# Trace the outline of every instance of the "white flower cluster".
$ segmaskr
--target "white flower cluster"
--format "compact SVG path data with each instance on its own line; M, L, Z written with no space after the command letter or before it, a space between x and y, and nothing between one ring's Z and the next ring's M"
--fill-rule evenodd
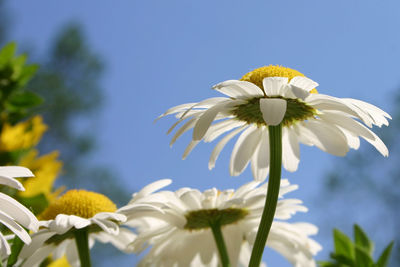
M176 114L178 121L170 128L169 133L181 122L185 121L172 138L171 145L184 133L193 128L193 138L183 155L184 159L200 141L211 142L221 137L211 154L209 168L213 168L222 149L232 138L239 135L232 152L229 169L232 176L240 175L250 163L255 180L243 185L235 190L220 190L213 188L203 192L187 187L172 191L163 189L173 181L166 179L151 183L133 195L130 202L119 209L104 195L83 190L71 190L50 204L40 216L40 221L24 206L6 194L0 192L0 223L13 233L5 236L0 231L0 254L3 265L11 253L9 241L16 236L25 243L15 265L25 267L38 266L49 257L54 260L65 256L71 266L80 266L84 258L81 253L80 235L87 238L86 244L89 249L96 242L111 243L119 249L128 253L148 252L140 261L139 266L177 267L218 266L225 260L232 266L248 266L253 245L258 243L256 238L265 205L268 201L267 192L269 183L264 182L270 171L270 150L274 149L269 139L270 126L282 126L282 165L289 171L296 171L300 160L299 143L315 147L334 155L343 156L351 149L359 149L360 137L371 143L383 156L388 156L388 151L384 143L369 128L376 126L388 125L389 114L370 104L359 100L328 96L316 92L317 83L305 77L299 76L269 77L266 72L280 71L294 73L298 71L275 66L258 69L244 76L243 80L230 80L217 84L213 88L228 97L210 98L197 103L184 104L171 108L159 117ZM296 213L308 211L301 200L284 198L287 193L297 189L297 185L291 185L286 178L274 184L279 196L272 224L266 246L278 252L296 267L316 267L314 256L323 248L309 236L317 234L318 229L315 225L304 222L288 222ZM22 184L15 177L32 177L33 173L24 167L0 167L0 184L24 191ZM225 244L227 254L224 259L223 251ZM30 236L23 227L33 231Z

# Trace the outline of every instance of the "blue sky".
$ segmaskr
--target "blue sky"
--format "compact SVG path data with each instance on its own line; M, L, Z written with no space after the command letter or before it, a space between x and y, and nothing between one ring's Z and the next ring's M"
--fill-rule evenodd
M238 177L229 177L228 166L232 145L225 148L213 171L208 171L207 164L209 156L215 143L199 145L185 161L181 161L181 156L190 137L190 133L177 142L171 150L168 145L171 137L164 134L174 121L172 117L153 123L156 117L172 106L188 102L195 102L218 94L210 89L213 84L229 79L237 79L250 70L264 65L277 64L297 69L320 84L318 91L340 97L352 97L370 102L388 111L392 110L390 97L400 84L400 78L398 70L400 55L400 34L399 1L348 0L326 1L243 1L231 0L209 1L164 1L54 1L46 0L26 1L16 0L7 2L14 22L10 37L19 42L28 42L43 54L54 35L61 26L71 21L78 21L83 25L91 46L104 59L106 70L102 84L105 90L106 105L99 117L98 133L100 148L94 156L93 161L111 166L132 192L159 178L172 178L174 182L171 189L187 186L202 189L216 187L221 189L235 188L252 179L249 169ZM303 146L299 170L295 173L283 173L293 183L299 184L300 189L290 196L301 198L310 209L306 215L295 216L294 220L306 220L317 224L326 214L317 208L316 194L321 187L324 171L332 165L334 157L315 149ZM323 233L315 238L323 244L325 249L317 258L325 258L331 247L330 240L325 237L335 222L330 225L318 225ZM289 266L285 261L268 252L266 259L270 266ZM127 261L134 261L131 255Z

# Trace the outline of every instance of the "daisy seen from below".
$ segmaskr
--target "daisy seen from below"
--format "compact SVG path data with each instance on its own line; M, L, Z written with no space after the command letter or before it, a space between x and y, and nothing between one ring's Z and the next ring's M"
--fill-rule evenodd
M0 193L1 204L0 213L0 223L10 230L24 242L27 244L31 242L31 238L23 227L33 231L37 231L39 224L37 219L30 210L11 197L1 192ZM19 190L25 190L23 186L15 177L34 177L33 173L27 168L16 166L4 166L0 168L0 184ZM11 252L10 246L7 241L7 239L0 231L0 254L1 260L5 260Z
M229 190L219 191L215 188L201 192L195 189L183 188L176 191L157 191L171 183L167 178L150 184L134 195L131 201L119 211L127 216L126 224L137 229L138 235L131 245L132 250L137 253L152 246L148 253L141 261L138 266L158 266L162 267L173 266L179 267L196 266L219 266L220 261L225 266L247 266L261 216L266 196L267 183L262 184L256 180L242 186L237 191ZM267 245L288 259L296 267L309 267L316 266L313 257L322 247L308 236L317 233L317 229L314 225L307 223L289 223L285 221L297 212L306 212L307 208L301 205L301 201L297 199L281 199L285 194L297 189L297 185L291 185L286 179L281 181L280 192L280 199L271 232Z
M39 266L43 260L50 256L54 259L59 259L65 255L71 266L91 266L89 248L93 245L96 240L104 243L109 242L121 250L124 250L128 244L132 242L136 235L124 228L120 228L120 224L126 220L125 215L116 212L117 208L115 204L108 198L101 194L84 190L70 190L50 204L39 217L41 219L39 231L33 235L31 244L24 246L19 256L21 262L21 266L26 267Z
M193 135L192 140L184 152L183 158L186 158L193 148L201 141L210 142L227 133L217 144L212 152L208 165L209 169L214 168L217 158L224 147L232 138L239 135L232 152L229 169L232 176L240 175L250 162L253 175L256 180L264 180L269 172L270 161L269 156L270 150L268 126L282 125L282 162L285 169L292 172L297 170L300 159L299 143L311 146L315 146L328 153L339 156L343 156L351 149L358 149L360 144L359 136L370 143L384 156L388 156L388 150L378 136L366 127L388 125L387 118L391 119L390 115L373 105L359 100L348 98L339 98L318 93L315 88L319 85L298 71L289 68L278 66L266 66L253 70L245 75L239 80L228 80L213 86L215 90L227 96L206 99L197 103L190 103L177 106L170 109L159 117L175 114L178 120L169 130L168 134L180 123L187 120L176 132L171 141L170 146L184 133L193 128Z

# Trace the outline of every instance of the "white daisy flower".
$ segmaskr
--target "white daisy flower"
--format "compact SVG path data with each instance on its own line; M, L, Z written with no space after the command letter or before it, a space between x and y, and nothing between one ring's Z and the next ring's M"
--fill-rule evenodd
M128 244L132 242L136 235L124 228L120 228L120 224L126 220L126 216L116 212L116 206L110 199L103 195L98 193L81 190L70 190L48 206L48 208L38 217L43 220L39 222L40 226L40 230L32 236L32 244L24 246L19 256L22 267L29 267L40 266L38 265L51 254L53 259L57 259L66 256L69 263L73 266L80 266L79 256L75 239L75 232L83 229L87 229L89 233L89 248L93 245L95 241L99 241L103 243L109 242L121 250L125 250Z
M224 146L234 137L241 133L233 149L230 162L230 175L235 176L241 174L250 162L255 180L265 180L269 170L269 150L268 125L275 125L282 124L283 165L285 169L292 172L297 170L300 157L299 143L311 146L315 146L328 153L339 156L343 156L351 149L358 149L360 144L359 136L371 143L383 156L388 156L388 150L379 137L361 123L369 127L376 126L388 125L387 118L391 119L390 115L378 108L370 104L359 100L348 98L338 98L318 93L314 88L319 85L295 70L279 66L269 66L260 68L248 73L240 80L230 80L217 84L212 88L229 97L222 97L210 98L197 103L190 103L177 106L170 109L160 116L161 117L174 113L179 120L169 129L168 134L181 122L188 119L186 123L176 131L171 141L170 146L184 133L194 127L192 140L184 152L183 159L187 157L193 148L202 140L209 142L213 141L223 134L228 132L214 148L209 161L209 169L214 168L217 159Z
M162 267L173 266L218 266L218 252L210 226L217 221L222 227L222 232L230 259L231 266L247 266L250 258L251 247L254 242L266 198L267 184L254 181L244 185L235 191L231 190L219 191L215 188L201 192L195 189L187 188L180 189L175 192L167 191L154 192L171 183L169 179L155 182L145 187L139 192L133 195L133 199L118 211L128 216L126 224L137 229L138 235L131 246L134 252L140 252L151 246L149 253L142 259L138 266L158 266ZM297 189L297 185L290 185L287 179L281 181L279 201L267 245L284 256L294 265L300 267L309 267L316 266L313 257L322 247L308 236L317 233L317 227L308 223L290 223L283 221L291 218L297 211L306 212L307 208L301 205L301 201L297 199L282 199L283 195Z
M29 235L23 227L33 231L38 231L38 221L31 211L10 196L0 192L0 199L1 203L0 210L0 223L9 229L25 243L30 243L31 239ZM5 166L0 168L0 184L4 185L23 191L25 190L23 186L15 177L34 177L33 173L27 168L16 166ZM5 237L0 231L0 253L1 259L5 259L11 252L10 247L7 241L10 237Z

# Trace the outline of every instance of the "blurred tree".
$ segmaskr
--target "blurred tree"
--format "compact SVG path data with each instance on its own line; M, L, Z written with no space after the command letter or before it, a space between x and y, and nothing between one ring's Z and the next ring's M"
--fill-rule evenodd
M30 90L39 94L44 98L44 103L37 110L44 118L50 129L39 145L40 151L47 152L55 149L60 151L60 158L64 163L64 174L59 181L69 187L83 187L104 193L118 203L125 202L130 196L124 192L117 179L112 179L108 168L88 165L88 157L95 148L95 117L101 108L102 100L102 90L100 82L104 67L99 56L94 53L87 43L81 28L79 24L73 23L65 26L56 37L50 48L46 59L44 59L38 72L28 85Z
M326 199L325 205L317 205L326 211L328 209L331 211L326 218L330 223L334 223L336 227L341 227L337 224L342 223L342 227L347 226L355 222L348 219L356 220L375 234L381 245L390 240L395 239L395 248L393 252L393 258L390 266L400 266L400 232L398 226L400 219L400 211L399 207L400 199L400 165L398 164L400 155L400 145L397 140L400 132L400 94L394 98L394 112L389 112L393 118L388 128L384 127L378 131L378 134L383 140L388 147L390 152L389 159L383 157L370 146L361 144L361 148L357 151L353 151L345 158L338 158L333 169L326 174L325 187L318 199ZM338 209L334 206L347 207L346 209Z

